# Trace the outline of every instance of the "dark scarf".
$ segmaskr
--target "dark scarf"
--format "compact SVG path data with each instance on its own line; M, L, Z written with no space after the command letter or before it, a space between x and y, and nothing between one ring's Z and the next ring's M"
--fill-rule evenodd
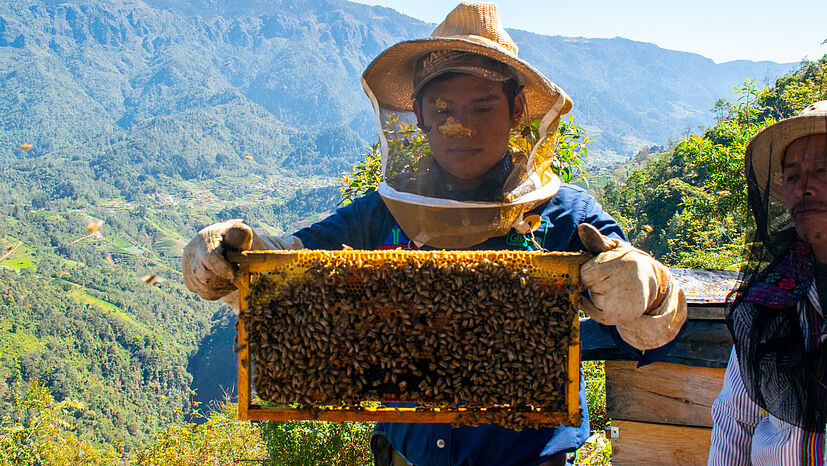
M743 296L737 297L734 307L728 316L728 325L733 334L741 375L749 395L759 406L779 419L812 432L824 432L827 417L827 345L820 344L824 318L813 311L813 306L806 297L814 280L815 268L811 247L799 238L788 252L769 266ZM812 341L813 345L805 345L805 341ZM802 328L802 319L807 324Z

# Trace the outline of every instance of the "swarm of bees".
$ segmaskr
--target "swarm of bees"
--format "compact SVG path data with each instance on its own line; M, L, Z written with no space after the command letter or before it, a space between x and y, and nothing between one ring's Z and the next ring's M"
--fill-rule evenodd
M286 280L282 272L261 274L251 288L247 310L241 314L253 360L253 381L258 397L280 404L298 403L302 409L313 412L326 405L357 409L364 400L417 402L427 410L463 406L469 409L458 422L471 425L491 421L510 428L538 427L520 413L539 410L555 412L565 410L566 358L571 341L577 338L577 311L571 286L545 280L504 260L459 261L413 260L403 263L359 261L340 257L315 259L300 278Z

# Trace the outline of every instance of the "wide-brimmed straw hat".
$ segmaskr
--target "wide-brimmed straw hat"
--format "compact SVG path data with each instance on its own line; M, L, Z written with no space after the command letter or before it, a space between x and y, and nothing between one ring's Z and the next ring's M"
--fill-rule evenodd
M811 103L797 116L782 120L765 128L752 138L746 149L745 162L748 177L751 166L759 188L763 192L768 185L770 197L779 201L783 201L782 189L783 185L782 164L786 149L791 143L800 138L816 134L827 133L827 100ZM768 173L770 178L768 183Z
M517 56L518 47L502 26L496 4L464 1L457 6L433 32L430 38L406 41L397 44L387 49L371 62L363 74L363 78L381 107L394 111L413 112L414 75L423 76L423 70L418 70L417 66L429 66L439 62L445 51L467 52L484 56L505 64L515 71L519 82L524 88L527 105L526 114L531 119L543 118L551 109L559 108L557 114L562 115L570 110L572 102L569 96L558 86L549 80L533 67ZM483 68L466 65L464 70L445 67L441 72L458 71L502 81L502 70L489 69L490 76L484 76ZM425 71L426 78L432 79L436 74ZM425 83L419 82L419 88Z

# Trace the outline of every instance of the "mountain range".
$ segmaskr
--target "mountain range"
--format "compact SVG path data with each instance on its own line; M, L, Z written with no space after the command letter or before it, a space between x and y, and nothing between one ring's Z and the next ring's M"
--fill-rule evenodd
M0 161L21 157L17 142L28 142L35 148L25 156L84 153L83 158L106 152L106 144L116 144L127 164L139 164L138 170L176 171L185 178L210 174L196 167L217 163L234 165L249 154L264 165L331 175L351 167L362 147L375 140L375 121L359 81L359 74L376 54L397 41L428 36L433 26L390 10L339 0L246 1L216 0L78 0L73 2L13 0L0 6L0 148ZM712 123L712 106L717 98L730 99L734 87L747 78L769 80L791 69L792 64L740 61L718 64L697 54L665 50L651 44L622 39L591 39L540 35L512 29L521 56L562 87L574 98L574 117L590 132L594 162L684 135L687 129ZM145 159L177 157L173 165Z

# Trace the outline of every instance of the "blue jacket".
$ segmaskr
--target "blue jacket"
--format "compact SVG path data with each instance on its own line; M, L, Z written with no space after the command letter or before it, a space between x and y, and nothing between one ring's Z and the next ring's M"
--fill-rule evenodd
M583 379L581 374L580 406L583 421L580 427L567 427L531 429L516 431L489 424L471 427L452 428L451 424L424 424L378 423L375 429L384 431L394 448L416 466L443 465L531 465L543 463L556 453L574 451L584 443L590 432ZM355 249L407 248L411 244L388 210L378 194L374 192L357 199L353 203L339 209L331 216L296 233L306 247L312 249L341 249L343 243ZM542 223L534 232L535 239L548 251L580 251L584 248L577 234L577 225L584 222L594 225L606 236L625 239L619 225L602 208L593 197L580 188L563 183L557 194L531 212L541 215ZM469 249L484 250L532 250L533 246L524 236L512 230L505 236L491 238ZM619 344L632 351L631 347L623 343L615 329L607 328ZM652 351L647 351L647 359L652 359Z

